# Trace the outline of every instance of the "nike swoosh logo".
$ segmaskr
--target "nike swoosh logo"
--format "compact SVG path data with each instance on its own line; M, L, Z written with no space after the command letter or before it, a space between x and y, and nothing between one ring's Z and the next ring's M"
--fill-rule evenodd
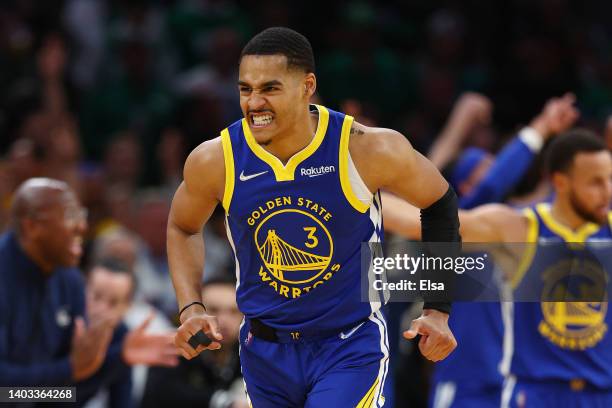
M264 174L268 172L269 171L265 171L258 173L248 175L244 175L244 171L243 170L239 176L240 181L247 181L254 178Z
M358 325L352 329L347 333L346 334L342 332L340 333L339 337L344 340L345 339L349 338L352 334L360 328L365 322L362 322L362 323Z

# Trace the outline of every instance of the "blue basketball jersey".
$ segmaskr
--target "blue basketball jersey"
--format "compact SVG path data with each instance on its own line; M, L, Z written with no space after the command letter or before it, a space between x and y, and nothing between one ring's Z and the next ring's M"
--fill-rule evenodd
M510 373L522 381L568 381L579 379L599 388L612 388L612 337L609 332L612 317L608 310L608 302L515 302L512 328L513 334L513 352L511 358ZM583 290L588 287L588 261L596 261L609 272L612 259L609 245L596 245L596 241L610 241L612 237L611 225L600 226L589 222L577 231L573 231L554 220L550 212L550 204L539 204L524 211L530 223L528 242L539 242L533 249L529 265L516 286L515 291L527 291L535 296L546 296L558 290L568 293L569 284L577 279L587 279L575 286ZM581 261L569 277L567 268L561 264L568 259ZM586 245L566 244L568 243L586 243ZM567 251L572 251L569 259ZM556 250L547 250L550 246Z
M432 382L467 382L476 383L482 387L497 386L501 388L503 378L498 368L502 355L503 328L502 319L502 306L496 302L455 302L448 323L458 343L458 348L446 358L436 364Z
M382 219L379 193L372 196L357 173L350 157L348 147L352 117L315 105L318 112L318 124L316 134L309 145L294 155L284 164L256 142L245 119L235 122L221 133L226 169L226 182L223 200L228 236L236 257L237 295L238 306L248 319L256 318L277 330L312 335L344 328L365 319L381 307L382 297L371 303L361 301L361 242L380 242L382 237Z

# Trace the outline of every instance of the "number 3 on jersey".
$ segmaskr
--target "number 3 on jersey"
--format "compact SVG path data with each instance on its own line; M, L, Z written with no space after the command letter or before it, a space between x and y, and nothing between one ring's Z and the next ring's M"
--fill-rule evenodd
M318 240L316 236L315 235L316 231L316 227L303 227L304 231L308 232L308 236L307 237L309 241L305 243L305 246L309 248L315 248L318 244Z

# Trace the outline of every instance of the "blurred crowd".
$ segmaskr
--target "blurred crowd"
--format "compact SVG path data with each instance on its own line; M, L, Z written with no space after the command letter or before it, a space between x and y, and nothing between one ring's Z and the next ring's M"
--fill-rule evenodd
M277 25L293 27L310 38L317 58L318 102L355 116L361 123L398 129L449 177L457 176L461 158L475 147L484 152L461 180L465 196L485 175L497 154L521 126L546 113L545 102L569 91L575 93L550 103L579 106L581 125L606 134L612 148L612 121L605 122L612 111L612 26L606 21L612 10L612 3L557 0L494 2L387 2L383 5L373 1L304 2L216 0L5 0L0 8L0 194L0 229L7 227L13 194L18 185L32 177L50 177L70 184L89 213L83 270L92 270L109 259L117 260L134 278L123 299L130 304L120 316L136 331L152 310L157 314L150 328L167 331L176 320L176 303L168 271L165 242L167 217L172 195L182 178L182 165L190 150L241 116L236 85L239 52L246 41L262 28ZM223 335L230 340L228 354L202 357L205 361L179 363L179 368L161 368L135 377L132 394L148 406L164 406L164 398L183 394L187 402L205 399L219 407L232 405L239 369L230 335ZM223 293L216 305L229 334L241 321L235 304L228 303L235 259L226 240L222 212L217 211L206 229L206 281ZM507 196L524 197L535 189L540 177L537 159L531 171ZM203 385L212 384L225 392L215 393Z

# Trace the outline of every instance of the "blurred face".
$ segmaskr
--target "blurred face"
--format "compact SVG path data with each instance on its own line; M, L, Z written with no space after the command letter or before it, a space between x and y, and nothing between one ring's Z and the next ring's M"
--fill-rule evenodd
M146 203L139 208L139 213L137 217L138 223L137 230L141 237L148 245L153 255L157 257L165 257L166 253L166 233L167 223L170 206L168 202L164 201L155 201Z
M107 257L120 260L125 263L128 267L133 268L135 266L138 254L137 255L138 250L136 241L130 237L117 236L109 238L104 244L100 257L103 258Z
M217 317L221 333L223 337L222 345L231 345L238 341L238 335L239 329L243 316L238 309L235 298L235 287L230 284L212 284L203 288L203 298L209 315Z
M314 92L317 83L313 73L306 74L302 71L297 69L288 69L286 57L281 55L245 55L241 61L239 71L239 85L241 109L255 139L260 144L265 145L270 143L277 135L289 133L309 102L310 97Z
M104 318L110 318L115 326L121 320L129 307L133 282L131 277L125 273L119 273L111 271L102 267L95 267L90 273L86 288L87 312L90 319L94 321Z
M578 215L587 221L602 224L606 222L612 196L612 155L607 151L590 153L580 153L575 156L573 164L567 174L556 173L556 182L559 194L567 197L572 208Z
M78 265L83 252L83 236L87 227L87 211L81 206L73 192L61 192L56 199L52 200L50 205L30 217L29 236L36 246L38 251L47 263L55 267L59 266L70 267Z
M141 149L136 139L131 137L123 137L111 142L107 150L105 158L105 169L109 178L114 181L125 183L134 183L139 176L141 165Z
M79 159L80 153L80 147L78 135L76 132L76 128L70 124L64 124L53 130L52 135L52 140L49 154L59 161L70 163Z

